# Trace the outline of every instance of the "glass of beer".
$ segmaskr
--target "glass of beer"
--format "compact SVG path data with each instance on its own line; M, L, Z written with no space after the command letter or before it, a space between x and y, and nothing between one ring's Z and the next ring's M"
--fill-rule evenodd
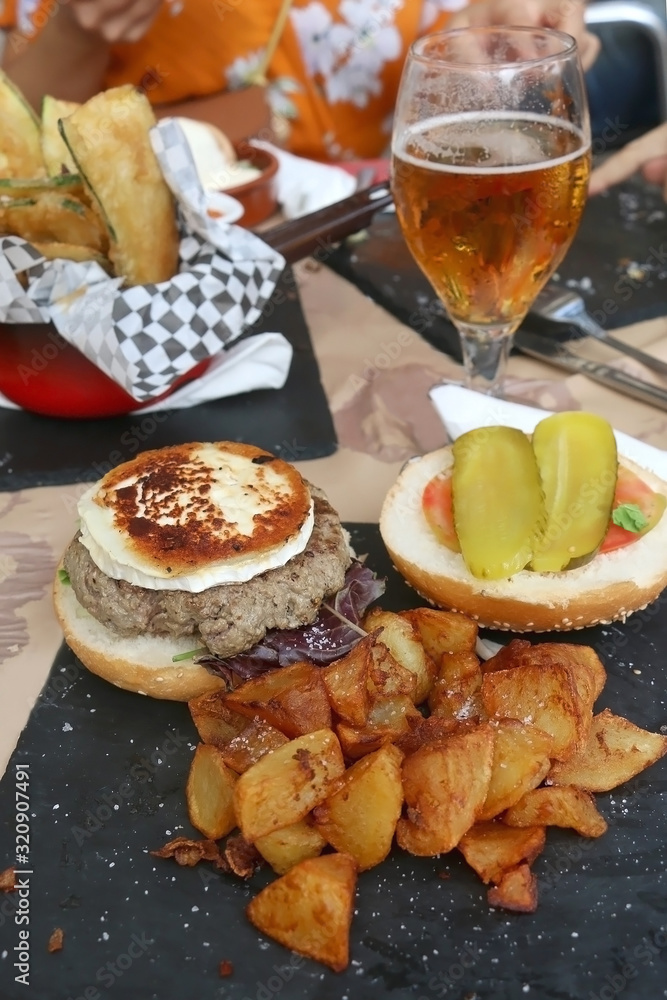
M400 225L411 252L445 306L460 335L467 386L495 395L502 393L502 380L513 336L537 294L561 262L575 234L585 204L590 166L590 129L583 77L574 38L550 29L489 27L460 29L424 37L413 45L403 70L392 139L392 188Z

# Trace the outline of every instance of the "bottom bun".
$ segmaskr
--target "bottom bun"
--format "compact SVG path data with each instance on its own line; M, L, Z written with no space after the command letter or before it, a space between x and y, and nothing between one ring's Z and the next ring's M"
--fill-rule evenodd
M86 668L120 688L161 699L183 701L224 687L224 681L190 659L173 663L173 656L193 649L197 644L197 638L192 636L180 638L145 636L126 638L117 635L93 618L79 603L71 586L63 583L57 577L54 587L54 606L68 645Z
M629 546L595 557L584 566L558 573L537 573L524 570L507 579L490 581L472 577L460 554L451 551L437 541L422 511L422 497L425 486L439 472L448 470L454 464L451 446L412 460L404 468L385 499L380 518L380 531L385 545L396 568L421 596L438 606L466 614L486 627L517 632L566 631L622 620L655 600L667 584L667 511L652 530ZM667 483L623 457L621 463L644 480L653 490L667 496Z

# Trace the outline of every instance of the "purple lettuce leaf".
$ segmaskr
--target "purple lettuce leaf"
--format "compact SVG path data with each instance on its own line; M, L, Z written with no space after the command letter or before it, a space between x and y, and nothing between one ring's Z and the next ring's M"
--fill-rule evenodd
M232 682L234 673L244 681L270 670L303 660L308 660L322 667L347 654L364 635L348 623L358 626L368 606L385 592L385 581L379 578L364 564L355 560L348 569L343 586L331 600L322 605L315 621L299 628L285 630L277 629L269 630L262 641L246 652L227 658L222 658L209 653L196 657L195 661L223 677L229 686ZM341 621L341 615L348 621Z

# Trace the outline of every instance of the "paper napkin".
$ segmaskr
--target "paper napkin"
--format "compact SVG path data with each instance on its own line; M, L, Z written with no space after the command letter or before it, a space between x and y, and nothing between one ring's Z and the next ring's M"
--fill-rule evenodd
M464 432L478 427L500 425L511 426L530 433L537 423L551 412L491 397L454 384L441 384L430 390L430 397L450 437L454 440ZM620 431L615 431L616 442L621 453L662 478L667 480L667 452L632 437Z

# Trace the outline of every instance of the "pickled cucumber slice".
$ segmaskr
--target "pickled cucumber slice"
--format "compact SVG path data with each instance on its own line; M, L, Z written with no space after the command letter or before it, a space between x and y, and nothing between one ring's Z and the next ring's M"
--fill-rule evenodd
M574 411L558 413L544 419L536 427L532 440L545 498L546 520L544 534L536 546L531 568L540 572L561 572L571 561L593 553L605 538L612 510L618 467L616 444L612 428L606 420L594 414Z
M521 570L531 561L534 545L543 532L545 519L544 503L535 454L526 435L514 428L498 426L475 429L459 437L453 446L454 462L452 482L454 522L465 564L475 577L492 580L506 578Z

